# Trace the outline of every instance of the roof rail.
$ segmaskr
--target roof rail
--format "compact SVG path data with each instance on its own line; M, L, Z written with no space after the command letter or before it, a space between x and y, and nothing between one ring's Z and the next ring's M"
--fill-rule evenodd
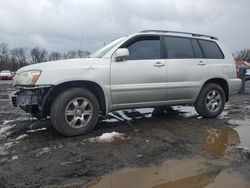
M173 33L182 34L186 34L191 35L195 37L207 37L211 39L218 40L218 38L213 36L206 35L194 33L186 32L174 31L160 30L143 30L145 31L140 31L140 33L154 32L167 33Z

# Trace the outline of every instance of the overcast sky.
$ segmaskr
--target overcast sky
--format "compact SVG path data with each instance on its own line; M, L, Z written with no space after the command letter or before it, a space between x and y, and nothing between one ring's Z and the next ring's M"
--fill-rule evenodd
M0 43L5 42L9 44L11 48L16 47L30 47L38 46L46 49L50 51L58 51L62 52L73 49L79 49L92 51L114 38L142 30L149 29L158 29L186 31L205 34L215 35L225 42L229 48L233 51L244 48L250 48L250 23L249 19L250 15L250 0L0 0Z

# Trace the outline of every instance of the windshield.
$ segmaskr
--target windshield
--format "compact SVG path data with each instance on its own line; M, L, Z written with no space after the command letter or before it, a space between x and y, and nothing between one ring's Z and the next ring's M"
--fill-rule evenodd
M107 45L106 45L100 49L93 53L88 56L91 58L100 58L102 57L116 45L122 40L126 38L127 37L122 37L120 38L119 38L113 41Z

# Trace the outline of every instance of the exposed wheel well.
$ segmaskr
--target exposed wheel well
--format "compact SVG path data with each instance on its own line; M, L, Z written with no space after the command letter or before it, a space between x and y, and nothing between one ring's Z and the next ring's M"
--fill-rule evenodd
M50 112L51 106L55 98L62 92L70 88L73 88L78 87L87 89L93 93L97 98L100 106L100 109L103 115L107 114L106 113L106 108L105 97L104 93L102 89L97 83L89 81L71 81L69 82L62 83L60 84L55 86L50 90L49 90L47 95L44 99L43 104L43 114L46 116L44 117L49 116Z
M228 102L229 98L229 89L227 81L221 78L214 78L212 79L211 79L205 82L203 86L206 84L210 83L214 83L220 85L223 89L225 93L226 97L226 102Z

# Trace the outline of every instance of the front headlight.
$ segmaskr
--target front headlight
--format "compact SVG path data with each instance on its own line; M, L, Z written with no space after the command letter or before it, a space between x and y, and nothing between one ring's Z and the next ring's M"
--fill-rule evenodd
M40 75L41 75L41 70L29 70L31 71L26 71L22 72L15 76L15 85L35 85L36 81L38 80Z

